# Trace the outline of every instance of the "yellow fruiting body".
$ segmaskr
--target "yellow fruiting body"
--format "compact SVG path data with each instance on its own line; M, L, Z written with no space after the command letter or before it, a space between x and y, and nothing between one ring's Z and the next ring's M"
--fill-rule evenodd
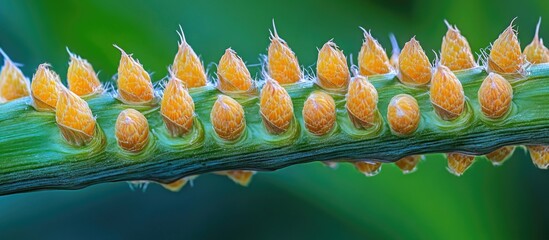
M324 135L330 132L334 127L336 119L336 108L334 100L331 96L326 93L319 91L315 91L310 95L304 103L302 113L305 126L309 132L315 135L319 136Z
M291 97L286 90L271 78L267 78L267 80L261 91L259 104L260 108L260 112L264 125L269 132L273 134L279 134L288 130L294 118L293 105Z
M252 77L243 60L237 55L235 51L230 48L227 48L224 54L221 58L217 67L217 73L219 80L218 84L218 88L223 92L227 93L236 92L247 92L251 90L253 86L252 81Z
M393 97L390 102L388 108L387 114L387 118L392 132L397 135L408 135L414 132L418 128L420 121L420 111L419 106L415 98L409 95L405 94L400 94Z
M494 119L500 118L504 116L510 109L513 96L513 91L512 87L509 82L500 75L496 73L490 73L483 81L479 89L478 94L478 98L481 108L481 110L486 117Z
M353 164L355 165L356 169L362 173L366 176L374 176L378 174L380 172L381 168L381 162L365 161L361 161L359 162L354 162Z
M86 60L74 54L69 51L70 58L69 67L67 73L67 78L68 86L71 91L79 96L86 96L103 91L101 83L96 74L91 64Z
M33 77L31 84L31 94L35 107L39 110L55 110L60 92L65 88L61 82L59 77L53 70L49 69L49 64L44 63L39 66L36 72Z
M115 134L119 147L129 152L135 153L139 152L144 149L147 145L149 141L149 126L148 122L146 118L143 114L136 110L132 109L124 109L119 115L116 121L115 126Z
M346 108L348 112L349 116L355 127L360 129L364 128L368 128L375 124L377 108L378 99L378 95L377 91L373 85L368 81L367 77L361 76L356 76L351 79L346 97Z
M0 71L0 103L6 102L20 98L25 97L30 95L30 83L28 79L24 76L22 72L10 58L0 49L0 53L4 58L4 64Z
M187 42L184 35L182 28L178 33L180 36L180 41L178 45L178 51L174 58L171 70L176 78L181 80L187 88L193 88L205 86L207 83L207 76L202 62L192 48Z
M243 170L229 170L231 171L227 171L223 172L224 174L236 183L240 185L245 187L249 185L253 176L256 172L255 171Z
M219 95L215 103L214 104L210 114L210 119L213 127L217 135L221 138L225 140L232 141L238 139L243 133L246 127L245 117L243 108L237 101L230 97L225 95Z
M452 120L460 116L464 109L465 99L464 91L461 83L454 73L450 69L445 66L438 64L432 77L430 89L430 100L438 116L445 120Z
M358 63L360 74L366 76L381 74L385 74L392 71L392 67L386 52L376 39L374 39L370 33L364 29L362 29L364 32L364 40L362 46L358 55Z
M334 42L330 40L319 50L317 62L317 80L318 85L325 89L330 90L345 90L349 81L350 75L349 69L347 65L347 59L343 53Z
M282 84L291 84L299 81L302 77L301 69L300 69L298 60L295 54L284 40L280 38L275 27L274 30L274 34L272 34L270 40L271 42L268 48L268 57L267 68L269 76L279 83Z
M127 54L124 50L116 46L121 52L121 57L118 69L118 78L117 80L119 99L128 104L137 104L150 103L154 98L154 89L149 75L138 61L134 60L132 56Z
M539 36L539 32L541 21L541 17L537 25L535 34L533 39L531 43L525 47L524 52L523 52L525 57L528 62L535 64L545 63L549 62L549 50L545 45L544 47L543 41Z
M473 163L475 158L475 156L454 152L452 153L448 153L446 154L448 161L448 170L453 174L457 176L461 176Z
M195 105L192 98L183 84L179 79L174 76L171 76L169 81L165 87L161 102L160 111L168 131L173 137L181 136L189 132L193 126Z
M413 37L410 41L405 44L398 58L399 72L399 80L405 84L414 86L427 84L430 80L432 75L431 64L427 56L421 46L419 42Z
M462 36L458 28L449 24L449 23L445 21L448 28L446 34L443 38L441 48L440 63L448 68L453 71L468 69L472 68L477 66L472 52L468 42L466 38Z
M527 146L527 148L530 154L532 160L534 164L537 167L541 169L548 169L549 167L549 145L529 145L531 146Z
M395 164L395 165L401 169L404 174L412 173L413 172L417 169L417 165L420 161L422 157L420 156L422 155L410 155L412 156L407 156L396 161Z
M495 72L500 73L510 74L517 73L521 73L523 69L524 61L524 57L521 50L520 44L518 40L516 31L513 29L512 22L499 36L492 45L489 56L488 61L488 69Z
M81 146L79 145L84 145L91 141L94 135L96 126L96 121L87 103L77 95L69 90L65 89L60 92L56 107L56 122L58 125L64 138L71 144Z
M484 156L494 165L500 165L510 157L513 153L516 148L515 146L505 146L500 148L499 148L494 151L487 154Z

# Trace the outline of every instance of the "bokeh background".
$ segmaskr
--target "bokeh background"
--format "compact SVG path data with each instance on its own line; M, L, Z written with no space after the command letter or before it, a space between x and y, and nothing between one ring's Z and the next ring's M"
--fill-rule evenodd
M428 156L415 173L404 176L395 165L386 164L378 176L371 178L364 177L348 164L343 164L333 171L318 162L295 166L277 171L257 174L248 188L242 188L221 175L204 175L178 193L169 192L157 185L152 185L145 191L131 191L125 183L108 183L74 191L45 191L0 197L0 239L116 239L120 238L247 239L351 239L374 238L449 239L502 239L547 238L549 217L548 190L549 172L535 168L524 151L520 150L500 168L480 158L465 175L458 178L448 173L445 160L439 155ZM232 47L248 63L253 74L258 75L259 54L266 54L272 18L276 20L278 32L290 45L306 68L316 62L317 48L331 38L355 61L363 36L358 26L373 30L372 34L390 51L389 33L394 33L401 45L415 35L432 59L440 47L441 39L446 30L443 19L457 25L475 50L487 47L515 16L523 47L531 41L538 18L543 17L541 36L549 39L549 1L497 1L379 0L369 1L349 0L327 1L314 0L244 1L114 1L108 0L86 1L4 1L0 3L0 46L16 61L24 64L23 71L29 78L40 63L49 62L64 80L68 64L66 46L92 63L103 81L109 81L116 72L120 54L111 44L117 44L139 59L156 81L164 77L176 51L178 24L184 28L188 41L207 64L218 61L225 48Z

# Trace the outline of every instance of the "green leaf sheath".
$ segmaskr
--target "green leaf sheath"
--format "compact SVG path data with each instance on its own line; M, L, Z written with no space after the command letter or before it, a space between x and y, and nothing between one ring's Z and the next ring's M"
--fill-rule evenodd
M28 97L0 105L0 195L43 189L76 189L99 183L134 180L149 180L167 183L182 177L215 171L237 169L260 170L273 170L296 164L313 161L340 160L376 160L390 162L409 155L460 151L466 153L483 154L505 145L538 144L549 143L549 64L532 65L524 77L506 77L512 84L514 92L511 110L508 115L499 120L490 120L483 116L477 98L477 91L487 74L481 67L456 73L466 94L466 109L460 117L452 121L444 121L437 116L430 102L428 87L411 87L403 85L393 74L370 77L379 94L378 108L380 124L366 130L357 130L349 119L345 106L345 93L328 92L334 97L337 107L337 124L331 133L318 137L307 132L301 114L304 102L312 91L322 90L311 81L285 86L293 99L295 120L288 131L280 135L269 134L263 125L259 110L258 95L231 95L245 108L246 128L245 133L238 141L228 142L216 136L210 121L210 111L219 92L213 85L190 90L196 107L196 116L192 131L184 137L172 138L167 132L157 106L132 106L121 103L112 91L86 99L97 120L97 131L94 140L86 147L73 147L64 140L56 124L54 112L35 112ZM131 154L118 147L114 132L115 122L119 112L127 108L133 108L142 112L147 117L150 127L150 142L146 149L138 154ZM410 94L417 99L421 110L421 120L418 130L409 136L397 136L391 132L386 120L387 107L391 98L400 93Z

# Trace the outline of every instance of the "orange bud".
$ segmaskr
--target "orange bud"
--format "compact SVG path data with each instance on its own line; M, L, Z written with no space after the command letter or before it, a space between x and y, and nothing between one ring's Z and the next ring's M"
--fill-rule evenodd
M510 157L513 153L516 147L514 146L505 146L500 148L499 148L492 152L485 155L488 160L494 165L500 165Z
M396 165L401 169L404 174L412 173L413 172L417 169L417 165L420 161L422 157L420 156L422 155L410 155L412 156L407 156L395 162L395 166Z
M217 135L221 138L229 141L238 139L242 134L245 130L246 126L244 111L242 107L237 101L232 98L228 96L223 95L219 95L216 102L215 102L211 111L210 118L214 129Z
M514 30L511 21L511 24L506 28L504 32L499 35L498 39L496 39L492 45L488 61L488 66L489 70L494 71L498 73L521 73L524 62L524 57L521 50L520 44L518 40L516 31Z
M361 76L356 76L351 79L349 86L348 92L346 96L346 108L348 112L349 116L355 127L360 129L364 128L368 128L375 124L375 119L377 108L378 99L378 95L377 91L373 85L368 81L367 77Z
M28 79L24 76L22 72L10 58L5 54L1 48L0 53L4 59L4 64L0 71L0 103L9 101L28 96L30 95L30 83Z
M377 40L373 38L369 31L364 30L366 29L361 28L364 33L364 40L360 51L358 55L358 63L361 75L367 76L371 75L384 74L388 73L392 71L392 67L390 63L387 55L383 47L379 44Z
M419 85L423 85L427 84L430 80L432 74L431 65L427 56L421 46L419 42L413 37L410 41L405 44L399 56L399 63L398 63L400 71L399 76L400 81L405 84L414 86Z
M118 77L117 81L118 89L118 93L121 100L126 103L131 104L148 103L154 100L154 89L149 74L145 71L143 67L139 62L135 60L122 49L115 45L122 53L118 69Z
M461 35L457 27L450 25L446 20L445 22L448 28L447 32L442 42L441 51L441 56L440 60L441 64L448 67L451 71L462 70L472 68L477 66L467 39Z
M118 117L116 121L115 128L115 135L119 146L123 149L127 151L135 153L139 152L145 148L149 141L149 127L148 122L145 116L140 112L133 109L126 109L121 112Z
M400 94L393 97L390 102L388 108L387 119L389 123L391 130L394 134L401 135L407 135L413 133L418 128L420 120L420 110L417 102L415 98L409 95L405 94Z
M191 47L186 41L184 33L180 25L180 32L178 32L180 38L180 42L178 45L178 51L174 59L171 69L175 76L182 81L187 88L193 88L205 86L207 82L207 77L204 68L203 64L197 55Z
M31 85L31 92L35 107L39 110L55 110L59 96L59 94L64 88L63 84L62 84L58 75L53 71L49 69L49 64L44 63L39 66L36 72L33 77Z
M225 171L224 174L236 183L240 185L245 187L249 185L253 176L256 172L255 171L241 170L231 170L229 171Z
M444 120L452 120L458 117L463 112L465 100L463 88L459 80L451 70L445 66L438 64L436 68L432 79L430 89L430 100L437 114Z
M461 176L472 164L474 162L475 156L455 152L453 153L448 153L446 154L448 161L448 170L453 174L457 176Z
M509 110L511 106L511 102L513 97L513 91L512 87L509 82L497 73L490 73L484 80L479 89L478 94L478 99L481 106L481 109L484 115L490 118L495 119L499 118L505 115Z
M172 75L164 90L163 97L161 103L161 114L168 131L173 137L181 136L189 132L192 127L194 119L194 110L195 108L193 100L181 81Z
M279 134L285 132L290 126L294 118L293 105L292 100L287 91L271 78L267 78L267 80L261 91L260 98L260 112L265 126L268 131L273 134Z
M308 131L315 135L323 135L329 133L333 128L335 124L336 118L336 111L334 99L329 95L323 92L319 91L315 91L308 97L304 104L302 112L303 117L305 125Z
M533 162L536 166L537 167L541 169L548 169L549 165L549 145L531 145L526 147L528 148L528 149Z
M342 90L346 88L350 77L350 74L345 55L343 53L334 42L330 40L319 50L317 64L317 73L318 83L322 88L332 90Z
M198 177L198 175L195 175L191 176L182 178L170 183L166 184L161 184L161 186L168 190L172 192L178 192L190 181L192 187L192 181Z
M103 89L101 83L98 78L91 64L81 57L70 52L68 48L67 48L70 58L69 66L67 74L67 80L69 88L71 91L79 96L84 96L93 94L101 92Z
M223 92L246 92L251 90L253 86L252 81L251 75L244 62L236 53L235 51L228 47L220 60L217 69L217 73L219 80L218 84L218 88Z
M539 38L539 32L541 21L541 17L537 25L535 35L533 40L532 41L529 45L525 47L524 52L527 61L534 64L545 63L549 62L549 49L543 45L543 40Z
M268 49L268 70L269 76L281 84L291 84L296 82L300 80L302 75L297 58L294 53L283 39L281 39L277 33L276 28L273 20L273 27L274 35L272 32L270 38L271 42Z
M363 161L359 162L354 162L353 164L355 165L356 169L362 173L366 176L368 176L368 177L377 175L380 172L381 168L381 162Z
M56 121L60 129L63 136L70 144L80 146L89 143L92 139L95 133L96 121L87 103L77 95L66 89L65 89L60 92L56 107Z

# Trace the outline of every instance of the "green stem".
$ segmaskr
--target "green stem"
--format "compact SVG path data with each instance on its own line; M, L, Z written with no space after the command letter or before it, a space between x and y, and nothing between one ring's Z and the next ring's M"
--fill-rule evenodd
M196 106L196 118L193 131L186 136L175 139L169 136L162 121L158 106L131 106L123 104L109 92L86 100L97 118L99 128L95 140L86 147L73 147L65 142L56 126L54 113L36 112L30 105L30 98L25 98L0 105L0 195L43 189L76 189L99 183L134 180L149 180L167 183L185 176L229 169L273 170L296 164L314 161L339 160L366 160L393 161L408 155L451 152L456 151L477 154L484 154L502 146L512 145L549 143L549 100L549 63L530 67L527 76L516 79L509 79L513 86L514 94L512 110L505 118L495 121L483 117L477 99L478 88L487 74L480 68L464 71L457 73L467 97L467 110L456 120L444 121L436 115L429 100L428 87L418 88L403 86L393 74L369 78L379 92L379 108L380 125L368 130L356 130L348 117L345 108L345 96L341 93L331 93L337 104L338 115L336 129L326 136L318 137L308 133L304 127L301 111L305 100L312 91L321 89L309 81L286 87L293 100L296 120L288 132L277 136L269 134L263 126L260 115L257 96L232 96L244 106L247 126L245 135L236 142L226 142L216 137L209 120L211 107L220 92L212 86L190 90ZM119 148L114 137L114 123L120 111L127 108L134 108L144 113L149 122L152 142L139 154L128 154ZM409 137L400 137L392 134L386 121L386 111L390 99L400 93L406 93L416 97L420 106L422 119L418 130Z

